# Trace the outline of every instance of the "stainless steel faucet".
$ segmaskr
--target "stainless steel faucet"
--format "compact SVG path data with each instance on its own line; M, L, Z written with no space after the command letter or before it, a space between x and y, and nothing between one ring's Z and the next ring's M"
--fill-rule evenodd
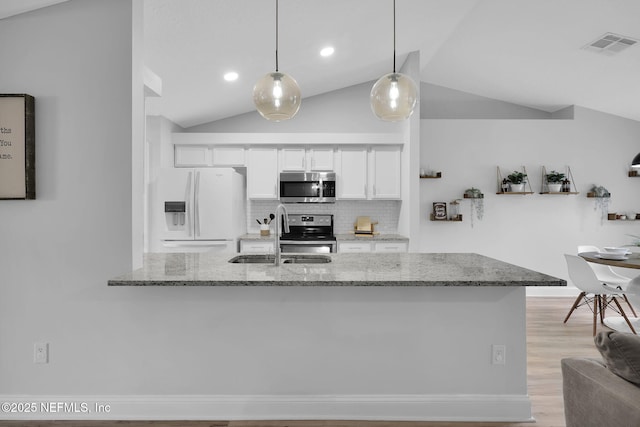
M281 262L281 258L280 239L281 235L280 226L280 217L282 217L283 229L284 232L289 233L290 231L288 219L288 213L286 208L283 204L279 204L276 209L274 218L276 222L274 232L275 230L275 254L274 265L279 266Z

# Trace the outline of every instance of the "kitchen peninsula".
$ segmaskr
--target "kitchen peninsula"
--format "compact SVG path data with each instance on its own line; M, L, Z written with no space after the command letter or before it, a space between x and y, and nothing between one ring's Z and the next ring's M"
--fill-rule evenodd
M199 400L197 417L209 419L326 419L508 421L531 420L531 404L527 391L525 293L526 286L566 286L563 280L477 254L461 253L328 254L331 262L320 264L229 264L233 254L181 253L146 254L143 268L110 280L111 290L139 294L171 293L178 303L184 298L211 307L211 334L204 339L219 343L220 351L211 355L211 363L202 369L211 380L205 401ZM502 349L499 357L495 356L495 348Z
M411 286L477 286L481 287L530 286L566 286L566 281L477 254L445 253L426 254L412 253L384 254L326 254L331 262L320 264L293 263L276 266L268 263L233 264L229 262L232 254L188 253L153 253L145 255L143 268L108 281L110 286L331 286L380 286L384 287Z

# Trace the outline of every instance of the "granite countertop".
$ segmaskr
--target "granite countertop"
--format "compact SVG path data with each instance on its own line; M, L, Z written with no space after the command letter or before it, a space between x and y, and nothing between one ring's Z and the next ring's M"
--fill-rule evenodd
M356 236L352 233L347 233L343 234L337 234L335 235L337 242L360 241L396 241L407 242L410 240L406 237L398 234L379 234L372 236ZM248 233L250 234L245 234L239 237L239 240L266 241L274 241L274 235L272 234L268 236L262 236L257 233Z
M375 234L372 236L357 236L352 233L347 233L343 234L336 234L335 236L338 242L361 241L390 241L407 242L410 240L406 237L398 234Z
M262 236L258 233L248 233L250 234L245 234L239 237L238 240L242 240L261 241L274 241L274 236L275 235L271 234L268 236Z
M130 273L109 280L109 286L388 286L565 286L567 281L477 254L469 253L414 253L328 254L332 262L324 264L282 264L277 267L272 264L232 264L227 261L238 254L204 253L145 253L143 267Z

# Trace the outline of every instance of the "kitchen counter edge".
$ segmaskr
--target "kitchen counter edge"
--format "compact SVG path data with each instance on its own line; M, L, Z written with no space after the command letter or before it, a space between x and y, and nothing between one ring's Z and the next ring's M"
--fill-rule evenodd
M419 287L423 286L450 287L489 286L500 287L543 286L567 286L565 280L481 255L469 253L420 254L416 253L388 254L367 254L366 258L359 254L331 254L332 262L328 264L287 264L276 267L271 264L232 264L227 261L233 254L208 254L204 253L174 254L153 254L146 254L143 268L108 280L108 286L203 286L236 287L294 286L307 287L317 286L332 287Z

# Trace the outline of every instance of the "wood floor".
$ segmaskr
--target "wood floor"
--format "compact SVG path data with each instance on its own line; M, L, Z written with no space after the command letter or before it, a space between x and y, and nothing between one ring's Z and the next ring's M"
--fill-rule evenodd
M539 298L527 298L528 384L536 423L496 423L418 422L322 421L138 421L0 421L0 427L201 427L535 427L564 427L564 422L560 360L565 357L582 356L600 358L599 354L593 344L592 329L592 314L585 306L575 311L566 325L562 323L575 298ZM600 324L598 328L607 328Z

